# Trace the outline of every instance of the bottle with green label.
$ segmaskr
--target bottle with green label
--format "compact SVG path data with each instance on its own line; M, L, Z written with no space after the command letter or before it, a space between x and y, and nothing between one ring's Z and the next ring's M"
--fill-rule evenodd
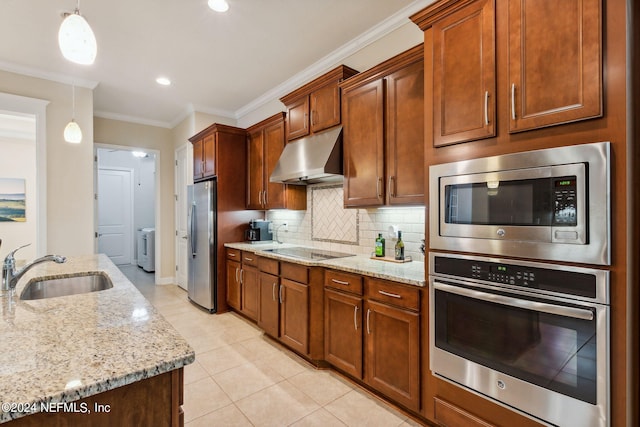
M378 257L384 257L385 255L385 240L382 236L382 233L379 233L378 237L376 238L375 245L375 256Z
M395 245L395 260L403 260L405 259L404 250L404 243L402 239L401 231L398 231L398 237L397 241Z

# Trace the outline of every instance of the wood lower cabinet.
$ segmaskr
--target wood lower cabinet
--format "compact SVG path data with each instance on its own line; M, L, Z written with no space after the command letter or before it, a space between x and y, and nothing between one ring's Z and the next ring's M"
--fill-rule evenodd
M184 381L183 367L175 370L138 381L69 403L69 406L73 405L78 411L66 411L59 407L57 412L40 412L25 416L11 421L6 425L14 427L51 427L84 426L90 427L135 426L184 427L183 401ZM90 413L83 413L82 407L89 409Z
M384 395L407 408L417 412L420 408L420 290L416 288L378 279L363 278L358 275L325 270L325 360L337 368L379 391Z
M247 266L243 266L241 278L242 280L242 289L241 296L242 302L240 311L252 320L257 320L259 312L259 303L260 305L259 296L259 273L257 267Z
M260 303L257 325L261 328L269 335L275 338L279 338L280 312L280 303L279 299L280 285L280 280L278 276L260 271L259 275Z
M362 320L363 304L363 297L348 294L327 288L325 292L325 360L338 369L357 378L362 379L363 351L363 324Z
M253 320L257 320L260 312L260 296L258 262L258 256L251 252L241 251L237 249L227 248L226 275L226 302L228 306L243 314Z
M281 285L280 340L285 344L294 350L307 355L309 348L309 286L305 284L282 278Z
M369 70L359 74L341 83L343 90L343 103L344 193L344 205L348 207L394 205L424 205L424 79L423 49L421 44Z
M240 277L241 265L239 261L227 260L227 273L226 294L228 306L237 310L241 310L241 290Z
M493 424L491 424L444 400L438 398L434 398L435 420L440 426L447 427L493 427Z

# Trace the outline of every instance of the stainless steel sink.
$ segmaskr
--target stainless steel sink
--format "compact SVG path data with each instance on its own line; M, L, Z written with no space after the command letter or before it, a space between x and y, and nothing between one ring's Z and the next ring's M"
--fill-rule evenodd
M39 280L33 280L27 284L20 296L20 300L32 300L72 295L99 291L108 289L113 287L113 283L105 274L97 273L89 273L70 277Z

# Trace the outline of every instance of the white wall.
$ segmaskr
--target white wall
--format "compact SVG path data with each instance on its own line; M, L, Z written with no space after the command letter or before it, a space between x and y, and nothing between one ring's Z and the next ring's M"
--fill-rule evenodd
M49 101L46 110L46 161L47 181L46 218L47 247L39 249L42 256L46 253L57 253L68 256L94 253L93 182L93 93L91 89L76 87L75 96L75 119L83 131L83 142L79 144L70 144L64 141L63 132L72 115L72 91L70 85L13 73L0 70L0 92Z
M36 152L35 129L35 118L28 118L20 117L21 121L27 120L33 128L33 136L25 135L11 136L13 135L4 134L0 128L0 178L17 178L25 180L26 222L0 222L0 238L2 242L0 249L0 261L11 251L26 244L31 244L26 248L22 249L15 255L20 259L33 259L37 257L36 214L37 199L36 194Z

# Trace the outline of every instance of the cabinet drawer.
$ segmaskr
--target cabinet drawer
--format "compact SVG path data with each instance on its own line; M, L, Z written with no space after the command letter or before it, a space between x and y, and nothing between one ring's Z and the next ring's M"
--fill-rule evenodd
M241 251L237 249L229 248L226 249L227 259L232 260L234 260L240 262L241 258Z
M359 295L363 294L362 276L333 270L325 270L325 279L324 283L326 287L337 289L353 293Z
M253 266L257 267L258 265L258 256L254 253L242 251L242 262L243 266Z
M258 257L258 266L260 271L271 274L277 276L279 275L279 263L277 260L263 257Z
M434 397L435 419L439 425L449 427L493 427L492 425L452 404L436 397Z
M397 284L388 281L372 279L366 279L366 296L368 299L417 311L419 310L419 289L414 287Z
M281 262L281 277L286 278L299 283L307 284L309 281L309 271L308 267L301 265L285 262Z

